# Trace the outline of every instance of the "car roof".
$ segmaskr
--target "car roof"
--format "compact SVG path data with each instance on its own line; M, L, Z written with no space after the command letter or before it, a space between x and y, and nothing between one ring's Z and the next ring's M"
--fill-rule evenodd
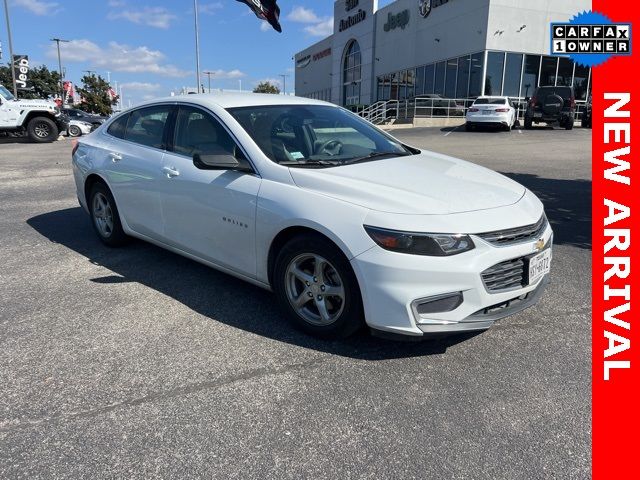
M235 93L217 92L212 94L207 93L199 94L179 95L151 100L140 104L135 107L136 108L147 105L171 102L197 104L205 107L216 106L225 108L278 105L321 105L336 106L327 102L300 97L286 95L270 94L248 93Z

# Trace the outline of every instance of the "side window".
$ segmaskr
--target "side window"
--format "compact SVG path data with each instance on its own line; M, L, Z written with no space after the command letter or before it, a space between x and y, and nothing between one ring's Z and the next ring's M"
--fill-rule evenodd
M129 114L125 114L116 119L109 127L107 131L110 135L118 138L123 139L125 134L127 122L129 118Z
M131 112L127 124L124 139L133 142L146 146L161 149L165 148L163 140L165 126L172 107L167 105L155 106L138 109Z
M213 154L219 155L226 154L234 155L236 146L234 141L218 121L210 115L203 111L192 107L180 107L176 120L174 143L174 151L179 154L191 157L197 153L202 155Z

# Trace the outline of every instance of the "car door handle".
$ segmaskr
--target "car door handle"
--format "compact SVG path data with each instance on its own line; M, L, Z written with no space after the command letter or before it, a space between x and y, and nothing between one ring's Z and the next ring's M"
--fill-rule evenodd
M174 167L163 167L162 172L169 178L175 177L180 175L180 172Z
M113 163L121 161L123 159L122 155L114 152L110 152L109 155Z

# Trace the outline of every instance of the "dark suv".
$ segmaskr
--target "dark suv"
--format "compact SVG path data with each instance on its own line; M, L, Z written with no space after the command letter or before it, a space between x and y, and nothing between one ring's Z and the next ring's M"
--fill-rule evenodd
M584 128L592 128L592 101L590 95L585 105L585 108L581 118L581 126Z
M533 123L544 123L552 125L556 124L568 130L572 129L574 124L576 107L574 91L572 87L560 86L547 86L543 87L538 87L531 99L529 99L524 119L524 129L531 129Z

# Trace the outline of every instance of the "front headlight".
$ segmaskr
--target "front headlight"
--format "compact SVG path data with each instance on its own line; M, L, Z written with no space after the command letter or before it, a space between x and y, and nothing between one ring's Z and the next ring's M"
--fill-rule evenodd
M407 232L392 230L369 226L364 225L364 228L371 238L381 247L391 251L409 254L431 256L449 256L459 254L474 249L475 246L472 240L468 235L460 234L436 234Z

